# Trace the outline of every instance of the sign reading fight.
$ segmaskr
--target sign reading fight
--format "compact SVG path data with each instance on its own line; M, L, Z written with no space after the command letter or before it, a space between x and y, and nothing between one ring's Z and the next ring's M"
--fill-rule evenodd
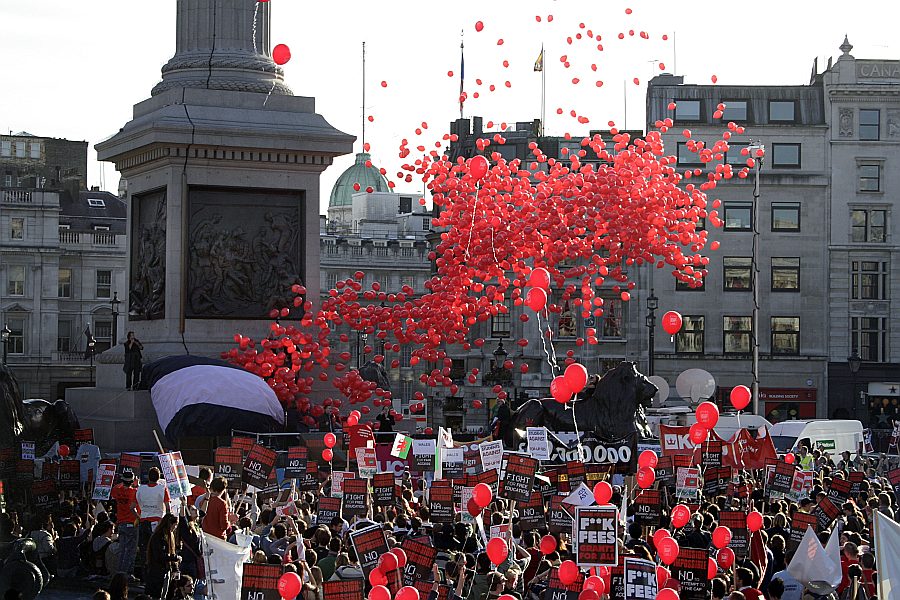
M284 477L289 479L294 478L298 479L304 477L307 471L308 453L308 448L301 446L288 448L287 462L285 468Z
M373 487L374 503L376 507L389 507L394 505L397 500L395 478L393 473L376 473L373 479Z
M318 500L318 506L316 514L316 524L319 525L329 526L334 517L341 517L341 511L342 499L337 497L321 496Z
M243 465L242 473L241 477L243 482L253 486L259 489L265 488L269 479L269 475L274 467L277 455L275 451L255 443L251 448Z
M617 508L610 506L575 507L576 560L577 564L582 567L601 566L615 566L618 562L618 539L619 525Z
M708 574L708 550L682 547L672 567L672 575L681 585L680 600L707 600Z
M240 598L244 600L282 600L278 588L278 581L284 573L284 568L280 565L244 563Z
M530 498L534 486L535 476L539 463L537 458L504 452L499 481L498 495L503 498L509 499L519 502L527 502Z
M386 553L390 550L384 530L378 524L364 529L354 531L350 533L350 539L359 561L360 566L362 569L366 578L368 578L370 572L376 568L380 556Z
M343 483L343 506L344 516L350 516L365 517L368 513L368 480L360 478L345 479Z
M794 479L795 473L797 469L796 465L781 461L776 464L772 482L769 488L770 493L785 494L789 493Z

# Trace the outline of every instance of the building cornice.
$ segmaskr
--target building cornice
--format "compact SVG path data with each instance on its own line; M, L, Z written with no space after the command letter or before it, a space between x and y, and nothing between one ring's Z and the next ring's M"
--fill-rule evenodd
M156 145L139 152L124 155L115 162L115 166L118 171L132 170L154 162L175 159L184 160L187 153L187 160L219 161L230 163L272 163L286 166L311 167L323 169L331 165L334 157L330 154L304 153L305 152L237 149L222 148L217 146L193 145L189 147L180 145Z

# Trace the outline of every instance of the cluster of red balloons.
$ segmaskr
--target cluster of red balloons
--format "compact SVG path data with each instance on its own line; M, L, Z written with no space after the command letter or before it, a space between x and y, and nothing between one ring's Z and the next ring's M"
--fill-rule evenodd
M404 568L407 562L407 557L405 551L400 548L393 548L388 552L380 556L377 565L369 574L368 578L372 588L368 596L368 600L391 600L390 592L386 586L388 582L387 574L393 571ZM404 599L408 600L416 600L418 597L418 592L415 588L409 587L404 587L399 590L395 599L401 599L401 592ZM408 589L416 593L412 596L409 591L403 592Z
M704 443L708 438L711 430L715 427L719 418L719 411L717 406L713 402L706 401L699 404L695 410L696 422L690 426L688 436L691 442L697 445Z
M588 378L588 373L586 368L582 365L573 361L566 368L563 375L557 376L551 381L550 390L552 397L558 402L563 404L569 401L573 395L582 392L586 386Z

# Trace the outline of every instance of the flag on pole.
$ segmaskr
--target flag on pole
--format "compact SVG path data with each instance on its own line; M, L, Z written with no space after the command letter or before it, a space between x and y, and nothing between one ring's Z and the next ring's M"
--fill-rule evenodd
M544 50L542 45L541 51L534 64L534 72L542 72L543 68Z
M900 565L895 558L900 555L900 524L886 516L879 511L875 511L874 526L874 540L876 560L878 566L877 581L879 599L888 600L900 600Z
M398 433L395 437L391 451L392 456L405 460L413 443L411 438L400 433Z
M835 554L836 544L828 543L830 551L823 547L811 527L808 527L787 570L792 576L807 587L822 595L830 593L841 583L842 573L839 554Z
M460 118L462 118L463 112L463 107L465 95L464 94L464 44L461 40L460 49L461 52L460 57L460 79L459 98L459 102Z

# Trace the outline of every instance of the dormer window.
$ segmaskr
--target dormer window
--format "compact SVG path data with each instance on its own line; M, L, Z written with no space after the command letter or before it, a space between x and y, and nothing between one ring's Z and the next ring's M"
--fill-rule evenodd
M88 203L89 207L96 208L104 208L106 207L104 199L98 198L88 198Z

